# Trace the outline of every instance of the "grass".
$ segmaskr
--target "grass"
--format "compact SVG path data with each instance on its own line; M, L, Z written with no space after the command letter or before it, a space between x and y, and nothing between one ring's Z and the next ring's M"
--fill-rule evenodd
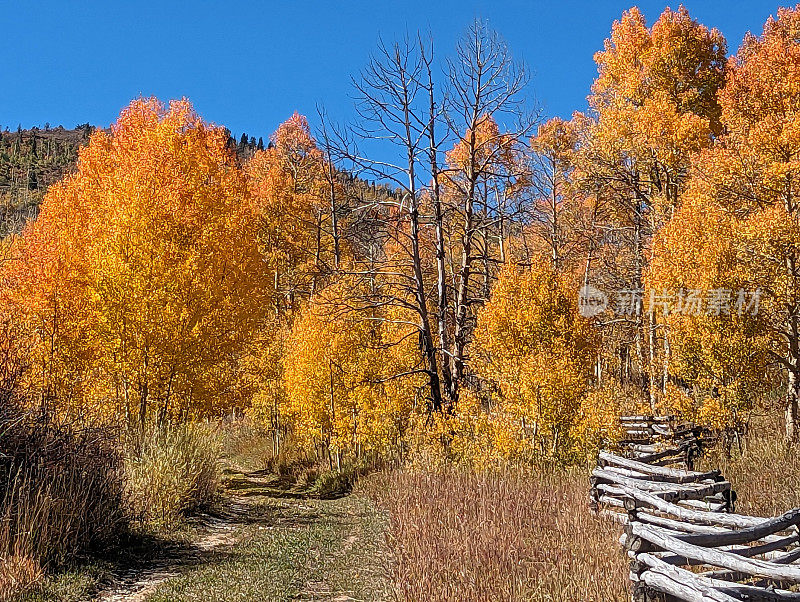
M407 470L379 472L363 477L364 467L345 464L339 472L305 461L292 464L266 457L257 432L236 432L233 425L224 425L221 451L226 467L222 481L225 496L220 506L226 525L222 544L208 545L208 533L200 527L175 536L180 540L171 552L165 541L125 558L91 562L79 571L66 571L53 578L25 602L69 602L91 598L102 581L129 568L168 560L176 576L165 579L142 580L147 593L136 599L151 602L202 600L363 600L446 601L495 600L579 600L608 602L627 599L627 567L618 545L619 527L596 518L588 509L586 470L499 471L479 474L455 468L425 472ZM149 469L162 471L170 464L161 459ZM355 484L355 493L344 495ZM170 457L163 450L156 457Z
M131 533L126 535L120 545L106 550L105 554L87 556L68 566L49 574L39 583L37 587L14 599L15 602L82 602L95 598L105 585L114 582L119 576L147 569L155 564L161 565L174 562L189 562L194 552L193 543L202 536L203 530L199 525L185 524L181 529L159 534Z
M416 602L499 600L574 600L605 602L629 600L627 566L618 543L620 528L595 516L588 508L587 475L584 470L527 472L516 470L481 473L451 468L432 472L409 470L374 475L361 484L363 491L390 513L389 546L394 558L392 576L401 600Z
M57 572L41 582L37 588L15 598L19 602L54 602L86 600L91 598L99 583L110 578L111 564L97 559L79 566Z
M219 461L220 445L218 436L210 426L203 423L188 423L179 425L136 429L130 432L125 443L125 494L126 511L135 521L148 527L169 528L179 524L183 517L198 510L210 507L216 499L220 475Z
M139 483L183 483L157 495L155 505L178 499L177 514L187 513L186 495L193 458L198 458L200 472L213 465L209 482L216 483L217 453L225 466L221 482L223 493L215 520L225 525L216 531L202 522L139 530L123 551L64 570L47 579L37 591L22 598L25 602L70 602L92 598L112 576L128 571L141 576L147 593L136 598L144 602L338 600L426 602L502 600L612 602L629 600L628 566L618 543L620 527L595 516L588 508L588 475L586 469L509 469L479 472L453 466L435 469L408 468L365 475L366 466L345 463L339 472L300 456L272 458L269 443L252 425L227 424L219 428L211 445L199 444L208 433L159 435L139 448ZM738 511L771 516L800 505L800 461L795 449L786 448L779 423L756 423L744 445L729 456L713 449L701 462L720 467L739 493ZM149 579L146 568L165 563L176 576ZM12 567L23 575L30 566Z
M124 530L125 519L121 511L122 485L119 468L119 458L114 444L112 431L106 428L81 428L77 425L56 419L52 414L40 409L27 409L7 403L0 412L0 578L0 600L8 599L33 587L40 581L46 569L63 567L77 557L102 549L115 542Z
M222 484L224 495L214 515L207 520L193 521L180 531L163 531L143 541L141 534L129 543L133 548L102 561L94 559L76 570L63 571L47 579L37 591L21 598L21 602L74 602L92 599L114 575L133 573L135 586L113 599L120 600L144 587L147 593L135 599L150 602L179 602L193 600L225 601L336 600L392 600L384 533L388 518L368 499L359 495L340 496L333 499L311 497L317 477L299 480L264 470L242 472L230 465L225 469ZM148 576L154 566L179 575L162 581ZM125 589L128 585L117 581L112 590Z
M225 462L234 469L241 472L249 472L273 468L274 443L272 439L272 433L259 425L251 419L246 418L231 418L223 420L218 424L216 430L221 446L220 453Z
M128 541L124 552L93 560L50 576L39 590L24 597L25 602L69 602L93 598L100 585L118 573L167 561L179 576L151 582L143 602L283 600L390 600L418 602L505 600L610 602L628 600L627 563L618 544L619 526L595 516L588 508L588 475L586 469L512 469L478 472L452 466L433 470L412 468L363 475L363 466L345 463L339 472L301 458L292 462L270 457L269 446L251 426L238 433L236 425L226 425L217 433L223 444L208 447L223 456L222 498L217 509L226 525L220 545L208 545L217 535L201 523L153 531L148 538ZM780 423L754 425L740 452L736 447L730 456L713 449L701 462L721 469L739 493L738 511L771 516L800 505L800 460L796 450L784 446ZM174 451L159 451L149 470L166 471ZM15 567L24 575L25 566Z
M311 498L284 497L270 480L240 475L230 480L235 484L234 493L247 501L232 536L237 543L213 552L203 564L161 585L147 598L147 602L179 602L193 600L235 601L330 600L389 600L389 587L384 568L385 558L383 535L386 519L368 499L356 495L331 500Z
M735 444L728 456L720 450L712 450L702 461L702 465L721 469L722 475L731 482L737 494L736 512L761 516L774 516L800 506L800 445L788 446L783 437L784 431L780 416L771 416L753 419L748 436L743 440L741 448Z
M14 596L29 600L87 600L100 585L121 570L155 558L184 553L181 547L198 531L184 521L188 514L213 505L219 484L219 444L215 433L207 425L196 424L128 431L121 439L101 429L77 430L35 417L21 421L16 418L2 434L2 451L13 459L16 470L5 475L8 483L0 503L0 600Z

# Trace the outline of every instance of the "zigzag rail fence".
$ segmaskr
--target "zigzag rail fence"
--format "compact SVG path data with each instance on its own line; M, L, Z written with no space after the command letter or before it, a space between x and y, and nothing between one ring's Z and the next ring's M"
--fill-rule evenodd
M702 472L694 470L694 461L714 438L693 425L680 424L672 417L646 416L626 416L621 419L625 438L620 444L618 453L601 451L591 477L591 506L601 515L624 524L625 530L620 540L630 561L633 602L733 602L737 601L766 602L800 601L800 555L800 507L770 518L735 514L736 495L728 481L716 470Z

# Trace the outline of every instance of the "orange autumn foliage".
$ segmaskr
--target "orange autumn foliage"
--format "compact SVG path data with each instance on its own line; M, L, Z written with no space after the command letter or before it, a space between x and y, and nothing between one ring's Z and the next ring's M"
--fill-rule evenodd
M272 136L269 148L255 153L246 166L248 188L256 213L256 224L260 249L272 271L276 296L273 303L277 314L295 308L296 299L312 294L319 283L321 275L330 271L335 264L332 235L329 231L330 187L328 165L311 132L307 119L296 113L277 128ZM334 178L334 188L340 193L338 180Z
M200 120L187 101L175 101L166 107L154 99L138 99L125 109L109 133L96 132L80 156L77 172L48 192L38 219L25 230L16 251L16 261L8 264L4 274L6 299L16 307L37 344L30 384L45 398L71 411L126 415L131 419L216 412L237 401L237 370L246 339L260 321L265 291L261 285L261 266L244 178L228 148L226 131Z
M492 297L479 314L473 350L476 373L488 382L495 394L487 410L487 417L500 427L494 438L501 444L500 454L512 458L533 454L554 456L568 454L580 423L582 402L590 387L590 372L596 349L596 340L588 321L577 313L577 299L565 285L563 279L546 264L524 270L509 265L503 272L492 291Z
M690 335L680 339L678 361L704 392L712 392L707 402L733 409L747 407L755 396L782 379L786 384L787 436L797 437L800 391L800 339L797 334L800 246L797 197L800 193L800 50L796 41L800 27L800 8L779 10L777 19L769 19L761 36L747 35L738 53L729 61L727 82L720 94L721 120L726 132L715 146L704 151L696 161L688 199L657 242L653 281L695 288L743 289L759 295L758 307L726 317L675 318L676 326Z

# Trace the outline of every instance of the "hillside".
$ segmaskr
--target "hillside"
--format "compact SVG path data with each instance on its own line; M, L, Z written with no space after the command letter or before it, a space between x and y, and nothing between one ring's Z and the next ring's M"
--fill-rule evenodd
M7 129L0 131L0 238L21 232L26 222L37 216L39 206L48 188L66 175L75 170L79 149L88 142L90 136L97 128L86 122L68 130L61 125L52 129L48 123L44 128L18 129L12 132ZM241 160L246 161L257 151L266 148L263 137L256 138L243 133L238 137L229 132L229 146L234 149ZM387 187L350 176L349 183L354 195L363 200L367 200L392 194Z
M69 130L61 126L54 128L47 127L25 130L18 128L16 132L0 131L0 236L19 232L26 221L36 215L38 206L47 188L74 169L79 149L88 139L94 128L87 123Z
M63 177L75 170L79 150L97 128L85 122L70 130L62 126L25 129L18 127L16 131L11 131L7 128L0 132L0 237L20 232L27 221L37 215L39 206L48 188ZM229 144L243 160L249 157L258 149L264 148L263 138L255 138L243 133L239 138L230 135Z

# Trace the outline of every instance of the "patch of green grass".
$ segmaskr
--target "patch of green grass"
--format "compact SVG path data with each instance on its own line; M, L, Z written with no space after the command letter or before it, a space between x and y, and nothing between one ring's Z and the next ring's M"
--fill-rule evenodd
M65 570L50 576L37 589L17 597L18 602L57 602L89 599L96 590L97 584L110 578L110 564L102 561L93 561L74 569Z
M215 511L227 525L223 531L208 530L205 519L187 521L169 530L151 530L138 534L117 553L101 561L93 560L71 571L48 576L39 591L24 598L24 602L76 602L92 599L104 585L115 581L111 576L132 572L147 581L147 569L155 563L165 563L180 575L159 583L155 580L147 588L147 602L225 601L338 600L378 601L391 599L384 536L388 518L367 497L355 495L340 497L351 485L355 470L334 471L329 474L311 469L281 475L265 469L243 473L226 461L222 473L222 484L226 492ZM208 546L208 536L221 535L224 540Z
M188 523L169 531L149 529L128 534L118 546L75 561L61 569L50 573L34 588L14 598L14 602L83 602L92 598L107 584L114 581L115 575L124 574L129 571L148 567L154 562L164 562L169 559L184 558L191 550L192 542L200 536L203 527L192 525Z
M368 500L353 495L335 500L265 498L255 503L246 521L237 528L238 544L213 552L208 561L177 578L164 583L148 598L148 602L179 602L193 600L252 602L292 600L366 600L375 601L389 599L389 588L384 569L384 537L385 519Z

